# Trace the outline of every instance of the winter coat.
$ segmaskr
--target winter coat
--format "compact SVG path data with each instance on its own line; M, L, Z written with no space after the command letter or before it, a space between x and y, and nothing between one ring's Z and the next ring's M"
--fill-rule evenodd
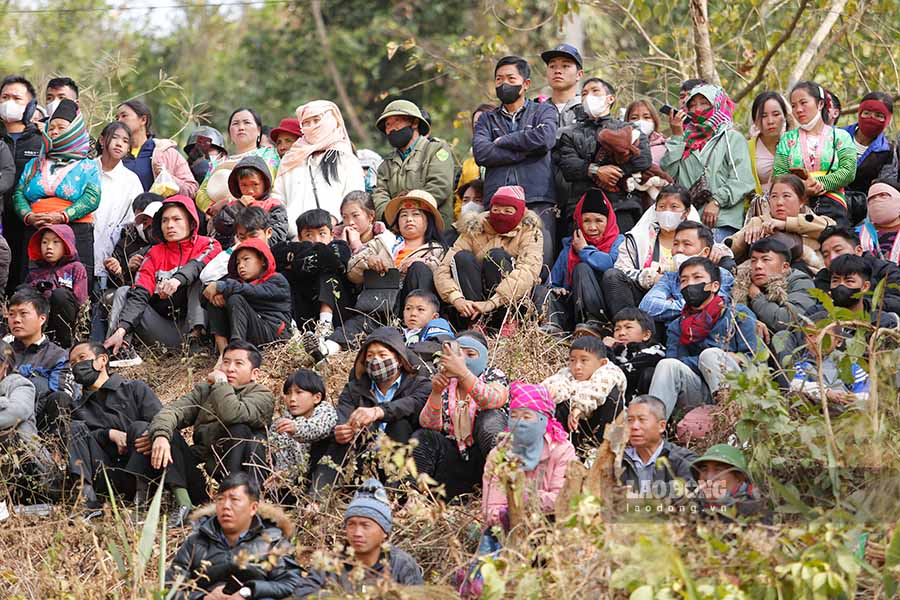
M268 388L256 382L234 387L226 382L212 384L201 382L185 395L164 407L153 419L149 428L149 439L163 437L171 441L174 431L193 426L193 444L204 459L212 458L210 450L213 444L227 435L227 427L237 424L245 424L253 430L262 431L270 425L274 410L275 398Z
M386 231L372 239L358 252L351 257L347 266L347 277L349 281L357 285L362 285L364 281L367 259L371 256L378 256L385 260L389 267L400 268L403 274L410 265L417 261L424 262L435 272L446 250L439 244L434 242L426 243L406 256L400 265L395 265L395 259L399 237L391 231Z
M194 177L186 160L178 150L178 146L174 140L151 137L143 144L136 158L129 152L122 160L123 164L138 175L144 191L148 191L163 168L176 180L179 186L178 193L193 199L198 189L198 184Z
M556 404L569 403L570 411L577 409L586 417L590 417L597 408L605 403L610 396L614 394L620 398L626 393L627 383L625 375L619 367L610 361L606 361L603 365L597 368L587 381L577 381L568 367L564 367L556 373L543 381L541 385L545 386Z
M4 434L10 430L15 430L18 440L26 443L34 441L37 436L35 409L35 387L30 381L21 375L13 372L9 374L0 381L0 433Z
M445 303L451 304L456 300L464 297L459 284L454 275L454 257L458 251L471 251L478 259L484 259L491 249L500 248L508 252L515 260L512 270L504 276L488 300L490 310L511 304L530 295L532 288L540 282L540 272L543 265L543 238L540 216L527 209L521 221L513 230L504 234L496 233L488 221L489 213L485 212L463 216L456 225L460 235L451 249L446 252L434 276L436 290Z
M139 320L148 303L165 315L170 309L170 301L161 300L156 293L158 283L169 278L177 279L180 283L179 291L186 289L197 279L205 265L222 250L217 240L198 235L199 221L194 203L184 196L176 195L164 200L163 207L154 214L152 229L155 239L163 240L162 217L168 205L175 204L185 209L189 216L191 233L188 239L178 242L163 242L153 245L145 256L135 280L134 286L129 290L117 327L130 331Z
M45 334L39 341L27 347L21 342L14 339L11 343L14 354L15 371L31 381L36 390L35 413L41 415L45 397L48 392L61 392L72 398L74 389L74 382L69 363L68 352L51 341Z
M863 194L867 194L872 182L876 179L882 178L896 180L898 175L898 162L894 146L887 138L883 131L871 142L864 153L857 158L857 166L855 178L846 187L846 192L857 192ZM854 139L857 130L858 122L842 128Z
M291 289L286 278L280 273L276 272L276 262L266 242L258 238L249 238L237 246L231 254L228 265L228 277L216 282L216 290L226 298L236 294L245 298L253 309L262 319L278 328L278 336L289 327L292 317ZM248 248L257 252L263 259L264 271L258 279L248 282L241 279L237 272L237 256L240 251Z
M655 367L665 356L665 348L652 338L646 342L634 342L626 344L614 344L608 351L609 359L621 369L625 375L627 382L625 397L627 403L636 395L648 393Z
M625 128L632 129L632 125L607 115L596 120L585 115L579 122L562 130L553 154L554 162L558 167L566 180L572 184L569 198L557 198L561 213L561 218L566 225L572 221L575 209L581 197L591 188L597 186L587 172L591 164L602 166L614 165L620 167L624 172L619 184L624 184L625 180L632 175L645 171L651 167L652 159L649 143L646 136L641 133L637 143L640 153L631 159L624 165L618 165L611 156L598 157L598 135L601 130L619 130ZM622 191L606 192L613 207L618 210L627 197L627 193ZM641 208L635 204L634 208Z
M130 223L123 228L119 239L113 251L112 257L118 261L122 271L121 275L117 276L108 273L109 280L113 283L110 287L130 286L134 284L135 276L138 271L132 272L129 267L129 260L136 255L145 256L153 244L142 237L138 232L136 224Z
M652 483L658 481L669 483L678 478L690 483L694 480L690 467L697 457L692 451L665 440L659 456L656 461L652 477L650 490L652 490ZM622 458L623 471L621 477L622 484L630 485L635 491L640 491L642 487L638 475L633 459L626 452ZM664 462L658 459L663 457L667 458L668 466L664 466Z
M144 434L153 418L162 409L162 404L154 392L145 382L137 380L126 380L117 374L112 374L97 391L84 390L79 406L74 412L73 419L84 422L101 448L110 454L117 454L117 445L109 439L109 431L113 429L127 433L128 446L133 447L134 440Z
M599 279L604 271L613 268L618 257L620 247L626 238L621 234L615 239L608 253L604 252L589 244L578 253L581 262L588 264L596 273ZM550 278L551 286L555 288L559 287L567 289L572 288L568 279L568 261L572 237L567 237L562 239L562 248L552 268Z
M739 230L743 225L744 197L755 190L755 177L752 170L747 141L740 133L729 128L722 128L704 146L700 152L692 151L688 157L684 158L685 142L683 136L672 136L667 142L667 151L660 161L661 168L668 172L677 182L688 189L706 172L709 189L720 208L716 227L732 227ZM700 212L706 207L703 205L694 207Z
M525 471L525 489L526 499L530 490L533 494L535 487L538 494L538 504L545 515L553 512L557 498L564 484L568 466L570 462L577 460L574 445L567 439L560 442L554 441L545 433L543 450L538 464L532 471ZM500 524L502 512L508 511L509 506L505 488L501 483L500 478L494 473L502 456L509 452L510 437L503 438L487 457L483 478L482 512L485 525L489 527Z
M337 404L338 424L345 424L352 412L360 407L381 407L385 413L382 422L388 424L403 420L408 420L413 430L418 429L418 419L431 391L431 384L428 378L419 376L414 366L415 362L405 344L402 336L398 330L383 326L368 335L361 346L348 382L341 391ZM372 381L365 368L365 352L371 344L376 342L390 348L396 355L401 364L402 380L398 389L390 402L379 404L372 390ZM380 423L373 423L369 428L376 429Z
M251 589L251 598L278 599L289 597L301 579L300 570L293 557L293 547L290 541L293 533L293 527L287 515L277 506L261 502L249 529L234 547L230 547L218 523L213 503L191 513L191 520L200 520L197 527L179 548L166 574L166 587L170 589L180 575L183 579L183 587L195 586L200 589L179 592L175 597L179 600L201 600L212 589L224 583L226 592L235 593L242 585Z
M681 291L679 277L676 271L664 273L662 277L644 296L638 307L645 312L655 321L667 323L679 316L685 305ZM734 276L728 271L720 266L720 289L718 294L725 299L729 299L734 280Z
M717 348L727 352L742 354L751 358L757 350L757 338L755 328L757 318L745 305L728 302L725 311L713 327L706 339L684 346L680 342L682 316L668 324L667 331L666 358L675 358L689 367L699 375L699 357L702 351L711 348Z
M277 271L289 279L292 285L296 285L301 282L305 285L309 284L312 278L325 274L332 274L344 278L351 253L349 245L341 239L335 239L328 244L314 243L307 241L297 242L293 241L280 243L272 247L272 253L275 258Z
M372 194L376 212L376 218L383 219L384 210L390 200L406 191L418 189L426 191L434 197L438 204L438 208L446 228L454 219L454 185L455 166L452 152L446 142L421 135L414 144L405 159L401 157L399 149L394 151L384 159L378 168L376 186Z
M41 291L48 300L53 289L62 288L71 290L80 304L86 303L88 296L88 275L84 266L79 260L74 234L70 226L58 224L53 224L42 227L33 234L28 245L28 257L36 265L28 271L26 278L26 284ZM44 231L51 231L61 238L64 244L65 252L62 258L55 264L50 264L44 261L41 252L41 240ZM51 286L47 289L40 289L47 284Z
M14 174L12 184L3 190L3 211L16 221L9 221L9 218L4 219L6 226L17 221L21 224L14 209L13 196L18 182L28 162L39 155L43 145L41 132L35 124L29 123L16 141L8 133L4 132L2 139L12 156L14 168ZM6 184L6 167L1 167L4 161L0 160L0 171L4 185Z
M0 140L0 195L4 195L16 185L18 179L16 176L16 164L11 149L4 141Z
M824 261L820 251L819 236L827 227L835 225L835 221L830 217L816 214L805 205L797 217L786 217L784 233L799 235L803 243L803 250L800 259L814 272L824 267ZM728 238L727 244L732 251L736 260L741 261L749 257L750 247L745 241L746 229L751 226L758 226L767 221L764 217L757 216L750 219L746 226Z
M503 107L481 115L475 126L473 137L473 155L478 165L485 168L483 197L486 205L500 186L518 185L524 188L527 204L555 202L554 180L551 164L551 152L556 143L559 115L555 107L551 104L526 100L524 105L514 117L510 117Z
M288 231L288 239L297 239L296 219L303 213L314 208L324 209L339 221L341 220L340 206L343 199L350 191L366 190L361 164L355 155L337 150L331 150L313 154L307 159L307 163L277 175L273 185L272 197L285 205L287 211ZM327 152L337 152L337 177L330 182L326 181L320 165Z
M876 257L867 252L862 255L873 271L870 281L872 292L882 280L886 280L883 299L883 310L900 315L900 267L896 264ZM823 268L816 273L814 279L815 287L826 292L830 292L831 284L831 276L829 268Z
M355 565L349 562L344 563L341 571L337 573L312 569L302 577L294 591L293 599L301 600L316 598L330 586L336 584L345 592L350 593L359 591L360 586L376 586L380 580L387 579L399 585L410 586L424 585L422 569L412 556L392 545L387 551L383 549L380 558L373 567L365 570L365 575L362 582L358 582L350 575Z
M732 300L736 303L747 304L761 322L766 325L771 332L778 332L799 321L799 317L811 314L817 308L817 302L807 291L815 287L812 278L807 274L797 269L791 269L787 276L771 276L762 293L748 301L748 290L750 286L750 262L745 262L738 268L732 293Z
M272 190L272 176L268 164L260 155L250 154L239 160L230 173L228 180L230 194L235 198L219 210L213 219L213 225L216 232L216 237L224 247L230 246L234 243L235 221L237 214L243 203L239 200L241 196L238 178L235 176L238 170L247 168L255 170L263 179L264 191L256 200L247 205L263 209L269 217L269 225L272 229L272 234L268 244L272 245L288 240L288 213L282 201L270 197Z

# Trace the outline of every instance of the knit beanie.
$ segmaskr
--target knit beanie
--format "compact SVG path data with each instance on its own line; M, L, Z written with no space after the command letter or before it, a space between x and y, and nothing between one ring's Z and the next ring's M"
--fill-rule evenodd
M520 186L500 186L491 199L490 206L509 206L515 208L516 212L512 215L503 215L490 212L487 219L496 232L501 234L509 232L517 226L521 221L524 215L526 209L525 194L524 189Z
M592 213L608 216L609 210L607 204L606 198L602 190L595 188L590 188L585 194L581 209L581 214Z
M69 99L63 99L59 104L53 114L51 115L50 120L57 119L64 119L70 123L74 121L78 113L78 105L73 101Z
M372 478L365 481L359 489L345 511L344 520L345 524L350 517L363 517L372 520L378 524L386 534L390 535L392 528L392 514L387 493L382 484L376 479Z

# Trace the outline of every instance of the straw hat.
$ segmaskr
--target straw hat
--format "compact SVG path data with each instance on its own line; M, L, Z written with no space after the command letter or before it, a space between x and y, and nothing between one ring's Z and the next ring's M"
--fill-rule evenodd
M443 230L444 224L436 201L432 195L426 191L422 190L411 190L391 199L386 206L384 212L384 217L387 224L391 226L396 222L399 212L404 208L414 208L423 210L431 213L434 218L438 230Z

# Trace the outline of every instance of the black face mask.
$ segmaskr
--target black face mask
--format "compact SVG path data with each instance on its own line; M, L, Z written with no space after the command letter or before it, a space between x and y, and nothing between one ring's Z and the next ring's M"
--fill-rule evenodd
M505 83L496 87L495 90L497 97L503 104L511 104L518 99L522 89L522 85L513 85Z
M75 382L84 387L90 387L96 382L100 375L100 371L96 370L93 365L93 359L86 359L71 366L72 371Z
M686 305L692 308L698 308L708 299L713 292L705 289L708 284L706 283L698 283L694 284L690 284L680 289Z
M861 288L851 288L844 285L840 285L831 289L830 292L834 305L838 307L849 308L856 304L859 300L853 297L862 291Z
M407 126L400 129L391 131L387 136L390 146L397 148L403 148L410 142L413 136L413 130L412 126Z

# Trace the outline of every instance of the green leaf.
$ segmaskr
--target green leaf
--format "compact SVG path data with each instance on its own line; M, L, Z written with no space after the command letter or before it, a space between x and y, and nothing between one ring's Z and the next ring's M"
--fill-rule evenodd
M157 533L157 529L159 522L161 501L164 487L165 473L163 473L147 514L138 544L136 560L134 567L135 580L143 573L145 569L153 550Z
M113 541L109 540L107 543L107 548L115 563L120 576L125 576L127 573L127 569L120 551Z
M492 560L487 560L482 566L480 571L484 582L482 598L485 600L500 600L505 596L506 590L506 583L498 572Z
M653 600L654 594L652 587L648 585L643 585L632 592L629 597L629 600Z
M900 521L898 521L894 528L894 532L890 542L885 552L884 577L884 581L886 597L892 597L898 592L898 583L891 573L893 569L900 564Z

